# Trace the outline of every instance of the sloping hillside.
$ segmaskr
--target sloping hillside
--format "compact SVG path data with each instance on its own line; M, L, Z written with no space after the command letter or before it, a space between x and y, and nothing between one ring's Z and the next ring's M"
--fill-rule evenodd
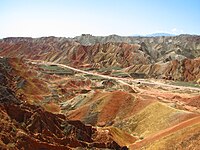
M200 132L199 127L200 105L199 101L200 95L200 88L199 81L200 77L199 36L184 35L171 37L120 37L115 35L104 37L96 37L89 35L83 35L75 38L59 38L53 37L35 38L7 38L0 41L0 120L0 148L5 149L75 149L148 149L152 150L157 149L200 149L199 144Z
M64 38L48 37L32 39L34 38L6 38L0 41L0 56L9 57L14 57L55 62L65 64L79 68L83 67L96 69L113 67L124 68L129 67L128 70L131 73L144 74L143 76L156 78L160 78L189 81L197 81L200 77L199 72L200 40L199 36L182 35L173 37L120 37L115 35L106 37L96 37L89 35L81 35L83 36L72 38Z

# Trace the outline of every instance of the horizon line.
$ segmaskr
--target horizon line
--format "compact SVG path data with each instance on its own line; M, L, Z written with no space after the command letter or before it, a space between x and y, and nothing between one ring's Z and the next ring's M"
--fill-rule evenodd
M114 34L104 35L95 35L88 33L84 33L79 35L73 36L60 36L50 35L44 36L46 35L42 36L36 36L38 37L34 36L33 37L29 36L13 36L1 37L0 39L13 38L31 38L35 39L40 38L50 37L61 38L74 38L82 36L86 36L101 37L117 36L122 37L169 37L182 36L180 35L185 36L183 35L192 36L200 36L200 34L192 34L186 33L178 34L162 33L157 33L147 34L143 35L145 34L141 34L125 35ZM157 34L167 34L165 35L155 35Z

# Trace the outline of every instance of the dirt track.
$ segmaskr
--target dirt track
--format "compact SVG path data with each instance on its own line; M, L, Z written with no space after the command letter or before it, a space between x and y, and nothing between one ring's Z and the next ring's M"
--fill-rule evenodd
M163 87L167 87L172 88L186 90L194 90L200 92L200 88L190 87L179 86L167 84L166 83L162 83L157 81L151 82L146 80L140 79L133 79L119 78L106 75L99 74L97 73L89 72L79 69L71 67L67 65L51 62L42 61L38 60L28 60L33 64L37 64L50 65L54 65L58 66L62 68L65 68L70 69L74 71L79 72L90 75L101 77L107 79L111 79L116 81L121 84L126 85L131 87L138 92L138 88L134 85L135 84L139 82L141 84L145 84L155 86L155 85ZM129 84L130 83L134 83L133 85Z

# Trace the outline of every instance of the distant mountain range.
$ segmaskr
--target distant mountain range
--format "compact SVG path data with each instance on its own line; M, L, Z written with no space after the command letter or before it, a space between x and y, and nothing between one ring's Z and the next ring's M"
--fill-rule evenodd
M156 37L159 36L177 36L175 34L163 33L155 33L151 34L147 34L146 36Z
M135 34L132 36L136 36L147 37L153 37L166 36L177 36L175 34L163 33L151 33L153 34L149 34L143 35Z

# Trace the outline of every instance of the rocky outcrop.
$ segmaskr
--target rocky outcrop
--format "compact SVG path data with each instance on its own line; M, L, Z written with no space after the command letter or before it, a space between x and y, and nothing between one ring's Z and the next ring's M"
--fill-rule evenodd
M40 107L32 105L26 104L17 105L12 103L6 104L0 104L1 110L4 110L3 114L8 118L7 122L11 123L15 129L15 131L10 130L3 134L3 138L7 138L7 141L3 140L3 143L8 146L9 143L12 143L16 148L21 149L23 148L28 149L39 149L43 148L50 149L66 149L80 147L92 147L103 148L116 149L116 148L120 149L120 146L114 141L112 139L109 135L106 135L109 140L105 143L98 142L93 139L93 134L98 134L97 130L91 126L87 126L79 121L70 121L66 119L64 115L56 115L45 111ZM12 135L10 132L14 132L13 138L8 137ZM3 126L0 127L4 130ZM3 122L5 120L0 120Z
M134 65L127 68L126 69L127 72L134 78L155 78L172 80L189 81L198 81L198 80L200 77L200 56L199 58L193 59L184 59L181 61L175 60L165 63L158 63L146 65Z
M91 126L87 126L79 121L70 121L66 119L64 115L56 115L49 112L44 111L41 107L36 106L27 104L22 104L18 105L13 103L0 103L1 113L1 126L0 147L3 148L3 147L8 148L11 146L16 149L43 149L41 148L48 149L69 149L79 147L84 147L93 148L91 147L114 149L121 149L119 145L109 137L109 134L105 135L101 138L107 138L106 143L102 143L97 140L93 139L93 134L98 135L98 131ZM6 123L10 126L5 126Z
M65 115L59 114L54 114L50 112L43 110L45 109L38 105L33 105L22 99L16 94L15 81L17 74L13 75L13 69L9 64L9 59L0 59L0 69L1 73L0 76L1 78L0 95L0 149L28 149L32 150L47 149L61 149L84 148L101 148L116 149L120 149L125 146L114 139L109 133L102 135L100 130L90 125L84 125L81 121L75 120L68 120ZM107 139L107 141L101 141L97 138L95 138L101 136L102 139Z

